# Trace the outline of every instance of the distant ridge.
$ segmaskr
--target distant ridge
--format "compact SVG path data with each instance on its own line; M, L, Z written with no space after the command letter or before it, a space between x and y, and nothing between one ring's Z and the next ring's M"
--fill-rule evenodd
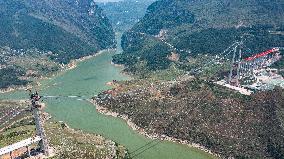
M109 21L102 12L102 10L91 0L84 0L80 1L72 0L40 0L42 1L34 0L0 0L0 46L7 46L16 49L27 49L36 48L45 51L52 51L54 56L53 58L59 62L67 63L72 59L80 58L80 57L88 55L102 49L111 48L115 46L114 33L111 25Z

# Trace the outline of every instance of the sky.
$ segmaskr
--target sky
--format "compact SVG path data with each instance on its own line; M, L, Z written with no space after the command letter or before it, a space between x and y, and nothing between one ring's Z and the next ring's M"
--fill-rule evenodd
M95 2L114 2L121 1L123 0L95 0Z

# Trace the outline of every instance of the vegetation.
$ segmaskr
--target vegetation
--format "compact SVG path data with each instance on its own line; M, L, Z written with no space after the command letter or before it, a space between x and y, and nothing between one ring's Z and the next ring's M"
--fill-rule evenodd
M86 0L79 3L60 0L49 2L29 0L22 1L16 0L11 1L0 1L1 5L0 16L2 22L0 25L0 46L8 46L14 49L31 49L35 48L41 51L50 51L52 52L51 56L55 61L67 64L71 59L75 59L95 53L99 50L115 46L114 33L108 20L102 13L101 9L96 6L91 0ZM94 27L93 24L97 24Z
M100 50L115 47L115 36L109 20L105 17L100 8L91 0L78 1L72 0L56 0L51 2L47 1L27 0L22 1L20 0L0 0L0 58L0 89L5 89L9 87L24 86L31 82L35 78L41 77L44 75L48 75L60 69L60 64L67 64L71 60L94 54Z
M5 89L13 87L21 86L25 86L33 81L34 79L49 76L55 72L60 70L61 68L60 64L51 60L48 53L40 51L36 49L23 50L14 50L8 47L0 48L0 58L1 56L0 65L0 81L1 79L0 88Z
M146 66L148 70L155 70L164 69L168 68L170 64L170 60L166 57L171 53L167 45L157 40L157 39L142 35L141 38L137 39L131 39L131 36L129 40L136 40L132 42L136 43L140 45L135 45L131 46L128 51L124 51L124 53L123 54L115 55L113 58L113 62L121 64L123 64L128 67L130 71L135 72L136 70L135 65L140 62L146 62ZM128 38L129 37L123 36L122 39ZM124 47L124 44L122 44L122 47ZM135 34L139 34L137 33L132 33Z
M14 86L21 86L26 85L30 82L26 80L22 80L18 78L26 73L24 71L16 67L9 67L7 68L0 69L0 79L1 83L0 84L0 88L7 88L13 85Z
M127 150L122 146L115 143L109 140L104 139L103 137L92 134L90 134L77 130L70 129L65 123L62 123L50 121L45 121L45 127L46 133L50 144L56 151L56 155L52 158L83 158L94 159L111 158L124 159L128 158ZM0 114L4 119L0 118L0 147L8 146L9 145L31 137L35 135L35 124L31 113L26 111L22 112L22 108L26 108L26 103L15 101L0 101ZM8 121L7 125L10 125L1 131L4 121ZM36 149L37 145L32 145L31 149ZM17 114L14 121L12 118L14 114ZM19 114L15 112L21 112ZM13 120L6 120L11 119Z
M201 54L215 55L222 52L235 41L244 40L244 57L266 50L272 47L284 47L284 38L282 29L284 25L279 19L283 19L284 17L282 10L284 6L275 1L267 3L263 1L257 2L251 0L247 2L237 1L232 2L227 0L216 0L210 3L206 0L196 1L166 0L161 0L155 2L148 7L146 15L128 31L122 36L122 47L124 51L121 56L116 54L114 62L118 61L130 68L130 71L135 72L134 66L142 61L147 63L147 70L165 69L169 67L171 62L167 58L173 51L180 56L179 63L186 63L188 58L193 58ZM139 59L134 62L129 63L130 59ZM278 18L268 18L274 16ZM149 58L151 57L159 57L157 58ZM272 6L279 6L275 8Z
M283 101L284 93L283 89L278 89L271 91L257 93L251 96L245 96L234 92L226 88L191 77L185 80L171 81L167 82L144 80L129 81L120 83L120 85L113 89L111 94L105 94L103 93L99 95L97 101L100 105L109 109L122 115L127 115L134 123L143 128L149 133L163 134L172 137L200 144L225 158L233 157L234 158L273 158L278 159L284 157L284 139L283 137L284 129L282 125L284 120L283 115L284 105Z
M0 100L0 135L0 147L3 147L13 143L22 139L20 136L26 137L30 135L33 132L24 130L22 126L25 125L29 127L34 127L33 121L32 123L29 117L25 120L22 119L32 114L28 111L26 111L28 104L24 101L14 101ZM15 131L10 131L10 129L14 129L15 127ZM7 137L4 136L9 136Z
M280 61L278 61L271 66L271 67L275 68L279 70L279 74L281 74L284 78L284 58L282 54L282 59L281 57Z

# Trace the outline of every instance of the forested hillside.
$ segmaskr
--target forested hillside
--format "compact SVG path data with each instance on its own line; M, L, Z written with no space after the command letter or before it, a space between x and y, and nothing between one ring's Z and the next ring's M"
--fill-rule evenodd
M0 68L1 80L0 88L7 88L12 86L25 85L31 81L30 77L42 77L60 69L60 64L67 64L71 60L80 58L84 56L91 55L103 49L110 48L114 48L116 44L114 31L107 17L103 14L101 9L91 0L84 0L80 1L74 0L22 0L0 0Z
M165 135L190 142L197 143L218 154L223 158L250 159L283 159L284 155L284 130L283 126L284 118L284 100L284 92L281 88L272 91L260 92L256 93L251 96L245 96L234 92L224 87L198 79L192 78L187 80L168 81L158 82L160 81L139 80L120 83L116 88L110 91L100 94L97 99L99 105L119 114L128 116L135 124L144 129L150 134L159 134L161 137Z
M99 50L115 46L114 35L111 25L106 17L102 13L101 9L91 0L76 1L74 0L62 0L48 1L26 0L22 1L16 0L0 0L0 17L1 21L0 26L0 46L7 46L14 49L25 49L36 48L40 50L53 52L52 56L57 62L67 63L72 59L81 57L95 52Z
M212 1L206 0L195 1L191 0L160 0L155 2L148 7L147 12L143 19L137 23L134 27L125 33L122 38L122 47L124 51L122 55L118 55L114 57L114 62L120 63L133 68L134 71L141 62L146 62L148 69L152 70L169 68L171 61L168 57L173 53L180 55L179 62L186 62L189 57L194 57L199 54L209 54L214 55L223 51L236 40L244 40L245 48L245 56L274 47L284 46L284 2L275 0L263 1L265 0L257 1L253 0L243 1L215 0Z
M119 82L114 81L113 89L103 92L94 98L101 108L113 112L137 125L139 131L163 139L170 137L178 140L182 143L195 143L201 145L224 158L249 159L284 159L284 130L283 126L284 118L284 95L283 88L276 87L272 90L255 91L250 95L244 95L238 92L239 88L244 91L247 86L227 87L216 84L216 81L226 78L229 73L232 53L225 58L217 56L236 41L243 42L241 46L242 58L276 47L284 47L284 1L274 0L248 0L244 1L232 0L158 0L149 6L144 17L122 36L122 43L123 53L115 55L112 59L114 63L126 65L125 71L132 73L136 79L131 81ZM283 58L270 67L278 69L283 75ZM273 80L276 76L265 75L266 80ZM200 72L195 68L202 68ZM283 82L283 79L279 78L279 82ZM237 69L237 65L232 67ZM213 60L218 58L222 60Z

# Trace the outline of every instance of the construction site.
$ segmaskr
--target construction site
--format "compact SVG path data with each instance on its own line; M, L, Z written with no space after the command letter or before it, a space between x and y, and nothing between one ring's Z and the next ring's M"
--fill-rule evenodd
M202 72L204 67L209 67L212 65L224 65L224 63L229 63L230 68L225 78L215 83L233 90L245 95L250 95L256 91L260 91L272 89L276 86L283 87L284 89L284 78L279 74L279 70L270 66L282 59L281 51L284 48L274 47L264 52L253 54L248 55L244 50L243 42L235 42L228 48L224 52L220 54L215 58L198 70ZM30 111L32 112L34 121L35 122L36 132L35 136L31 136L28 138L5 147L0 149L0 158L3 159L10 158L8 159L16 158L23 155L27 157L46 158L53 156L55 152L53 148L49 144L45 131L44 126L45 118L43 114L43 109L45 106L41 101L41 96L36 92L34 93L30 92ZM13 117L26 112L22 109L16 108L14 109L16 110L10 113ZM4 118L0 118L0 124L6 122ZM75 96L67 96L70 97L77 97ZM117 81L113 81L114 83ZM24 152L24 154L20 153Z
M284 47L273 47L267 50L260 53L256 53L246 52L250 48L245 49L245 36L248 35L244 35L239 38L243 39L240 41L236 41L230 46L221 53L217 54L214 58L210 58L207 63L202 66L198 68L193 69L187 73L190 74L198 74L202 72L211 67L218 65L225 66L225 64L229 64L230 66L229 72L225 78L214 83L224 86L237 91L245 95L249 95L256 91L261 91L270 90L277 86L284 88L284 79L280 73L278 72L283 71L272 67L271 66L282 59L281 51L284 50ZM166 34L166 30L161 30L160 34L155 37L160 40L170 48L174 50L171 56L169 56L169 60L174 61L178 61L178 58L174 58L175 52L183 52L186 50L181 50L176 48L171 44L165 41L162 37ZM227 71L224 67L221 71ZM190 54L190 50L188 53Z
M0 100L0 107L1 109L0 114L5 115L0 118L0 159L10 159L27 158L31 159L54 158L126 158L128 153L125 147L103 137L99 135L84 132L79 129L72 129L63 121L52 120L54 118L43 110L47 107L42 101L47 98L55 100L64 99L68 98L77 100L76 96L49 96L39 95L37 92L33 93L30 92L28 101L18 101Z
M39 102L41 97L40 97L37 92L35 93L30 93L30 97L31 105L30 111L32 112L35 123L36 129L36 135L29 138L13 144L2 148L0 150L0 158L3 159L9 158L10 159L16 158L23 155L28 158L32 157L39 158L47 158L53 156L54 153L52 148L50 147L45 133L44 124L44 119L42 110L44 107L44 103ZM33 150L31 152L31 146ZM26 153L22 154L22 152Z
M271 67L271 66L282 58L281 52L282 48L275 47L263 52L251 55L247 57L246 53L243 50L243 42L237 42L232 45L226 50L223 52L228 54L232 56L226 59L230 64L230 70L226 78L215 83L235 90L242 94L249 95L256 91L261 91L273 89L276 85L277 86L284 88L284 78L279 74L279 70ZM220 60L217 61L220 63Z

